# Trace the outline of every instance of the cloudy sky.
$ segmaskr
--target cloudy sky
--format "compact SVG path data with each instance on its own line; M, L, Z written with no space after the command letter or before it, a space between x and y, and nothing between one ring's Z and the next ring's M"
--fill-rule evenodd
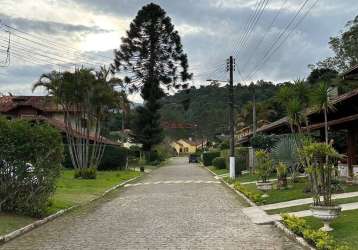
M191 70L196 76L193 81L194 85L206 84L205 79L226 79L225 62L228 55L234 55L241 75L235 73L236 81L247 83L252 80L264 79L278 82L306 77L309 71L307 66L332 54L328 46L329 37L337 35L343 29L346 22L354 18L358 13L358 0L319 0L315 6L316 0L160 0L156 1L134 0L38 0L34 1L22 0L0 0L0 93L31 94L31 87L41 74L53 70L73 70L76 65L84 65L90 67L97 67L102 64L110 64L113 57L113 49L118 48L120 44L120 39L128 28L131 21L142 6L150 2L158 3L165 9L182 37L184 48L188 56ZM132 96L132 100L139 101L138 96ZM10 54L6 53L10 44Z

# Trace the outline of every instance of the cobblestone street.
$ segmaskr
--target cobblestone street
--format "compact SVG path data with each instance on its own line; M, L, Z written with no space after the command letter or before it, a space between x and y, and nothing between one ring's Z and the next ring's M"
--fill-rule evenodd
M110 199L98 204L92 205L85 209L80 209L57 219L37 229L4 245L0 249L29 249L33 250L42 249L93 249L97 250L104 249L263 249L288 249L293 250L301 248L289 239L281 231L270 225L261 226L253 224L241 211L242 205L234 193L213 178L208 171L194 165L187 165L187 158L173 158L168 165L155 170L139 181L139 185L129 185L110 195Z

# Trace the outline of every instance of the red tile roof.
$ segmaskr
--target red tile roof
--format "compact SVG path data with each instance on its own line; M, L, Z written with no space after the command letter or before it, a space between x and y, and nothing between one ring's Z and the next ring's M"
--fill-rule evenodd
M55 97L47 96L3 96L1 97L0 98L0 112L4 112L2 113L8 112L20 106L30 106L39 110L47 112L61 112L62 110L61 106L55 103L54 98Z

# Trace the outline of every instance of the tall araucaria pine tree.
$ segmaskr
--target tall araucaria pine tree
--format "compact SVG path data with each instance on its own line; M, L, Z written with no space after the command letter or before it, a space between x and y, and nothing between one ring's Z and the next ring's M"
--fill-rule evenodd
M113 72L125 75L124 81L128 84L130 92L140 92L144 102L144 106L138 107L136 111L137 115L132 129L134 141L142 144L145 152L151 151L153 146L160 143L163 139L162 130L160 126L160 99L165 96L167 91L173 88L178 90L187 88L186 81L191 79L192 75L188 71L188 64L187 55L183 52L183 48L180 37L174 26L164 10L158 5L151 3L142 8L131 23L126 35L122 40L121 48L115 51L115 59L112 68Z

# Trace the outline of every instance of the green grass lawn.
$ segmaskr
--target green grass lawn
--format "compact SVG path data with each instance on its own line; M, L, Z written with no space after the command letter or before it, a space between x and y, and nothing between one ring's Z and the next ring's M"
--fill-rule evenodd
M57 183L57 188L55 193L51 200L48 212L51 214L59 210L87 202L94 198L98 197L100 195L106 190L113 186L122 182L130 179L139 175L139 172L131 171L97 171L97 178L93 180L77 179L73 178L74 174L74 170L65 170L62 175L59 179Z
M307 193L303 192L307 184L307 179L305 178L299 178L297 183L293 183L293 184L289 182L289 186L287 189L279 190L275 189L266 193L270 196L266 198L265 199L265 204L269 204L287 201L298 199L307 198L311 197L311 193ZM344 192L349 192L358 191L358 185L350 185L342 184L342 186L344 190ZM244 186L250 191L262 194L264 193L258 190L257 191L256 184L248 184Z
M218 169L213 166L209 166L211 167L208 167L211 171L218 175L227 174L229 173L229 170L225 169Z
M306 205L302 205L290 207L277 209L267 210L266 212L269 214L276 214L285 213L296 212L310 209L310 204L304 204ZM337 205L342 204L357 202L358 202L358 197L352 197L348 198L336 199L335 202Z
M92 180L74 179L74 170L64 170L57 183L57 188L54 195L50 201L50 205L48 209L48 214L52 214L62 209L70 207L74 205L83 204L90 201L90 200L99 196L106 190L122 182L140 175L140 172L130 171L98 171L96 179ZM4 234L26 225L34 221L35 219L29 217L0 213L0 235Z
M16 229L20 228L29 224L35 221L36 219L29 217L16 215L5 213L0 213L0 235L3 235L11 232Z
M358 214L358 210L353 210L349 211L343 211L340 217L333 221L331 225L335 230L330 233L339 244L346 244L353 249L358 249ZM313 217L305 217L305 219L310 226L315 229L318 229L323 226L322 222L320 220Z

